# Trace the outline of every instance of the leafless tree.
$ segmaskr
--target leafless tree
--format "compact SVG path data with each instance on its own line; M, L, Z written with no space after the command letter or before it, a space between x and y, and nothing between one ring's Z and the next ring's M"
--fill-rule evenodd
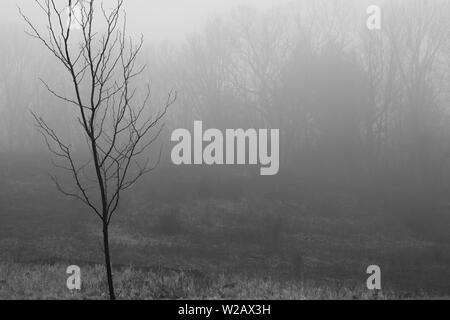
M159 162L161 150L157 161L151 161L145 154L148 148L154 144L164 127L162 121L169 108L176 100L176 93L170 91L164 106L157 111L148 112L146 107L150 101L149 87L139 104L137 90L132 81L143 72L145 67L138 67L137 58L143 44L143 37L137 44L126 36L126 16L123 11L123 0L117 0L112 9L106 9L103 4L96 5L96 1L67 0L62 8L58 7L55 0L34 0L45 15L47 23L45 31L40 31L32 21L20 11L29 28L28 34L39 40L63 66L69 76L75 96L58 93L45 82L41 80L50 93L62 101L75 107L78 121L87 143L89 158L81 160L70 144L66 143L56 131L50 127L42 117L33 112L38 129L42 134L49 149L55 157L55 166L69 172L75 183L74 190L68 190L53 176L57 187L64 195L78 199L88 206L102 222L104 255L110 299L115 299L108 233L110 222L117 210L122 192L135 184L140 177L154 169ZM96 32L97 28L104 28L105 32ZM73 13L75 6L79 10L78 14ZM78 26L78 30L71 28L74 24Z

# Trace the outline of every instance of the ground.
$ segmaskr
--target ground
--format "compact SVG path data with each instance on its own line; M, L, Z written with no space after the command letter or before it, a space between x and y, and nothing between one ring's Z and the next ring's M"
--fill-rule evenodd
M450 244L441 236L436 239L418 234L394 218L363 208L353 196L343 195L323 196L319 199L277 199L253 195L229 197L205 196L185 199L175 202L135 193L133 197L126 198L111 225L111 246L118 297L125 299L141 298L146 299L350 299L447 297L450 293ZM101 227L95 217L81 204L56 193L52 184L44 177L27 183L27 178L3 181L1 201L0 246L0 298L79 299L105 298L106 287L103 266ZM66 268L73 264L81 266L83 287L80 293L71 293L66 287ZM382 291L375 293L366 289L367 267L374 264L379 265L382 271ZM144 193L150 191L142 187Z
M397 298L394 292L371 292L359 285L306 281L282 281L269 278L253 277L236 274L218 274L210 275L188 271L184 271L161 269L143 271L129 267L114 270L117 299L244 299L257 299L268 300L286 299L291 300L316 299L382 299ZM107 291L104 270L101 265L92 266L82 265L82 290L72 292L67 289L65 271L67 266L63 264L20 264L7 262L0 265L0 273L2 277L0 281L0 299L106 299Z

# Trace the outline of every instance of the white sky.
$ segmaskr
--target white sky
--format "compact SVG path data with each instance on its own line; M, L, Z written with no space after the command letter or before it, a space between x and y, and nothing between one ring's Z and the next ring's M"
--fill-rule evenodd
M277 4L289 2L289 0L125 0L126 7L130 31L142 33L146 35L147 40L154 40L158 41L166 39L174 40L182 38L186 35L196 30L210 17L217 15L227 14L232 8L243 5L248 5L260 8L266 8ZM24 9L27 14L31 13L32 17L35 12L35 5L33 0L1 0L0 9L0 17L3 21L10 22L21 22L17 12L17 5ZM57 0L63 5L68 0ZM112 0L102 0L107 4L112 2Z
M149 32L152 37L156 36L174 38L185 35L189 31L191 32L201 26L208 17L225 14L229 12L232 8L242 5L249 5L257 7L265 7L288 1L284 0L129 0L128 9L129 14L136 18L136 21L139 26L144 26L148 29L143 33ZM145 6L135 6L134 2L145 2Z

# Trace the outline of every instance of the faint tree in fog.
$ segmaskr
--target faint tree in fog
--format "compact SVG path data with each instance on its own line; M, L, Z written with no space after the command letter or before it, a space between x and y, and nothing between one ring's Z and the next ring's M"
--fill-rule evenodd
M437 137L443 110L439 102L439 89L445 87L445 82L438 82L440 70L438 62L446 52L445 44L450 40L450 25L448 19L450 12L450 3L446 1L436 1L414 0L409 2L396 1L389 3L386 30L392 54L394 65L397 71L400 85L396 86L401 98L397 100L396 111L398 115L392 125L402 140L398 141L409 146L408 152L403 154L408 158L409 167L416 184L423 186L436 180L441 173L435 170L440 168L440 157L436 152ZM392 148L399 149L398 144Z
M35 86L31 79L30 74L38 68L39 64L39 55L32 54L33 48L24 36L21 30L13 25L5 25L0 31L0 39L1 43L9 43L0 50L0 90L1 120L2 122L0 143L4 144L5 148L9 155L14 154L21 147L30 147L34 141L29 141L31 136L29 128L23 126L27 108L36 94Z
M63 141L58 133L49 126L42 117L33 113L38 128L44 137L47 145L57 160L55 166L69 172L75 181L76 187L73 192L63 188L56 178L53 178L59 190L65 195L78 199L87 205L98 217L102 223L105 262L110 298L115 299L112 269L111 265L108 230L112 218L118 207L122 191L132 187L141 176L155 168L159 161L162 152L155 164L151 164L149 158L141 159L145 152L156 140L164 127L160 122L176 99L176 94L170 92L163 108L156 112L147 113L146 107L150 97L149 88L143 97L141 103L137 103L137 90L132 84L133 79L140 75L146 67L137 67L137 58L143 44L143 38L136 44L126 37L126 19L122 19L123 0L117 0L112 10L107 10L102 6L96 7L93 1L83 2L67 0L66 8L58 8L54 0L35 1L47 19L46 31L42 32L21 12L22 16L30 28L29 34L39 40L66 69L74 90L74 97L60 94L43 82L49 92L62 101L74 106L77 110L79 122L89 150L89 160L81 162L71 146ZM66 24L65 9L81 4L80 31L68 29L74 16L71 11L67 14L68 22ZM96 30L97 8L106 31L102 34Z
M290 21L285 11L281 9L271 11L262 15L257 14L247 8L242 8L233 15L232 23L238 41L235 60L230 69L233 84L245 99L249 99L254 102L254 107L259 113L264 122L274 127L282 126L283 113L278 109L277 92L280 86L280 79L283 68L290 53L292 45L290 30Z
M181 86L186 89L184 91L188 105L192 106L190 113L198 117L198 113L202 115L202 119L207 120L210 125L220 127L226 120L235 115L236 109L235 99L233 99L231 90L227 76L227 70L231 63L233 50L235 42L225 23L221 19L217 19L208 23L208 28L203 32L190 38L183 48L183 62L185 62L183 69L183 76Z

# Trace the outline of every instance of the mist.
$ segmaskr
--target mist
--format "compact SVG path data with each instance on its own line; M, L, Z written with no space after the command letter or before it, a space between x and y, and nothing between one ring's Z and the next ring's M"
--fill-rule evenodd
M109 232L113 268L121 272L131 265L136 274L164 272L172 281L181 272L196 284L193 289L183 282L176 293L170 283L148 294L140 285L138 298L208 298L212 291L220 298L256 298L247 292L268 299L321 299L315 288L328 288L332 298L364 298L445 297L450 295L450 2L446 0L344 1L322 0L197 0L135 1L124 2L128 35L136 46L143 35L143 44L134 64L147 67L129 80L133 104L149 106L141 114L159 120L150 131L150 142L128 170L132 181L121 196ZM0 270L8 264L20 269L30 265L64 267L75 264L88 269L102 264L101 230L89 205L101 207L91 159L93 151L79 112L71 74L40 40L29 36L30 29L19 10L47 37L46 17L34 1L5 0L0 11L0 221ZM383 290L376 293L366 288L367 266L378 265L383 275ZM367 25L369 5L381 7L381 28L371 31ZM55 149L66 146L79 170L70 169ZM80 100L89 100L89 77L79 83ZM69 49L75 51L84 34L73 29ZM291 289L270 294L262 290L265 285L275 288L289 283ZM108 30L99 12L100 16L92 24L99 34ZM0 298L18 297L19 293L0 288ZM342 294L336 282L353 288ZM76 172L87 189L77 188ZM112 8L117 1L104 1L105 8ZM45 140L49 132L59 139ZM242 288L241 283L250 283L256 287ZM194 131L201 120L202 133ZM69 293L59 292L53 294L64 298ZM92 203L82 203L86 193ZM101 115L93 120L103 126ZM45 295L44 289L35 293L37 297ZM116 286L126 285L121 277ZM55 1L63 8L67 1ZM105 146L113 139L107 135Z

